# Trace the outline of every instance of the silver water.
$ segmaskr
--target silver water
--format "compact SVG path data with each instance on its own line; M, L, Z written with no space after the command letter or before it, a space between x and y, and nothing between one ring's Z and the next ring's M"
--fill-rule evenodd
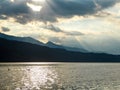
M0 64L0 90L120 90L120 64L118 63L27 63L29 64L21 63L9 64Z

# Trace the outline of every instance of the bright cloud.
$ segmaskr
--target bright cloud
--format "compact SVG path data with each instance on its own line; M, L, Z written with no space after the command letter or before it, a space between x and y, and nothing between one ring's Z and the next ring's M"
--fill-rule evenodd
M38 6L33 4L27 3L27 7L28 6L34 11L39 12L42 8L42 6Z

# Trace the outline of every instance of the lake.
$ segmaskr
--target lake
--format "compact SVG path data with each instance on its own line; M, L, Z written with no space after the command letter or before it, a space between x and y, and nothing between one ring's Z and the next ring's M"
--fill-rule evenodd
M0 90L120 90L120 64L118 63L13 63L7 64L3 63L5 64L0 64Z

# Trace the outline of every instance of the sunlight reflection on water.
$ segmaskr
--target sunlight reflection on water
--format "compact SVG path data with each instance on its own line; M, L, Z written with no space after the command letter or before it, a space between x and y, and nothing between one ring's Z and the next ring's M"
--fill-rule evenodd
M21 81L24 82L25 87L33 89L33 88L40 89L41 86L41 89L44 85L44 88L53 88L51 87L53 83L54 84L57 79L57 72L56 74L55 70L52 69L51 71L49 66L49 68L47 67L32 66L28 66L26 70L25 69L26 75L24 75Z
M24 66L18 65L13 65L15 66L10 65L10 66L8 65L4 66L2 65L0 69L0 80L1 84L0 85L1 89L0 90L43 90L55 88L55 84L57 84L59 79L58 80L58 75L54 68L53 67L48 65L46 66L41 66L43 65L37 66L39 65L34 66L36 65L29 66L23 65ZM5 77L5 78L2 77L6 76Z
M70 64L64 63L60 64L52 64L46 63L48 64L8 64L4 65L0 64L0 90L120 90L120 64L108 64L88 63L74 63Z

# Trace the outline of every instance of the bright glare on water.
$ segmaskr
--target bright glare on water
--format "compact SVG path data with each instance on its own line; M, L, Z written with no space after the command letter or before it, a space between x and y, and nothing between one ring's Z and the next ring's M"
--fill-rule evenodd
M60 63L57 64L53 63L49 63L45 64L0 64L0 90L120 90L120 64L114 63L115 64L109 63L99 63L101 64L95 63Z

